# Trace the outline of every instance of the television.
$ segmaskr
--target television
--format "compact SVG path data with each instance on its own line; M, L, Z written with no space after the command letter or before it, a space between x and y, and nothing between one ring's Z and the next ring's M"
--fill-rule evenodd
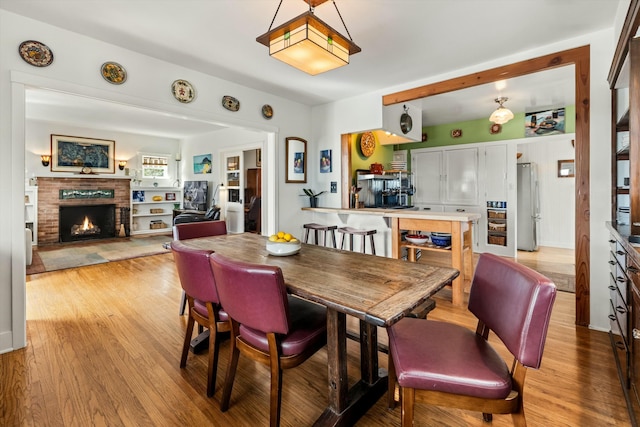
M191 210L206 211L208 204L208 181L184 181L183 200L183 208Z

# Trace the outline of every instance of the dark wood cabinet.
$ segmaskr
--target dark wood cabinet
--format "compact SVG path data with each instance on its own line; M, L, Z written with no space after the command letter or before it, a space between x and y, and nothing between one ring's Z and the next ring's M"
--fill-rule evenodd
M245 193L245 203L250 203L252 196L261 197L261 179L262 177L261 168L251 168L246 170Z

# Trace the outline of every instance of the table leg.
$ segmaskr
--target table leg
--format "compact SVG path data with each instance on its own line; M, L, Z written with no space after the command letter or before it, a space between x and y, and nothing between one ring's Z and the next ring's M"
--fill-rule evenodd
M452 267L458 270L460 274L452 283L452 304L459 306L464 304L464 271L463 245L461 227L462 222L452 221L451 228L452 230L451 235Z
M327 348L328 370L329 398L329 407L333 412L340 413L346 408L348 395L348 384L346 360L347 360L346 335L346 314L331 309L327 309Z

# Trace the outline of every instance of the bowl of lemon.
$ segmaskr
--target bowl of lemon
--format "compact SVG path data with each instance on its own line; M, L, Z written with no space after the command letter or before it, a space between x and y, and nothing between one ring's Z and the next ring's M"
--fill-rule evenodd
M297 254L301 247L301 242L291 234L280 230L278 233L270 236L266 244L266 249L269 254L276 256L287 256Z

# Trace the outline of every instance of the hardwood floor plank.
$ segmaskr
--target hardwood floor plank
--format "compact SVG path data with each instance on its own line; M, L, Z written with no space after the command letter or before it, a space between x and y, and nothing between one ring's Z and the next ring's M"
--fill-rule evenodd
M225 414L219 411L219 400L228 358L228 340L221 347L216 392L212 398L206 398L206 354L189 354L186 369L178 368L187 317L177 315L181 290L171 255L165 254L29 276L27 284L27 348L0 356L0 426L181 426L190 425L245 426L268 425L269 403L269 368L241 357L229 409ZM574 295L560 292L554 308L541 369L528 371L525 389L525 407L529 426L627 426L629 422L607 334L575 326ZM327 368L326 351L322 350L301 366L286 372L283 380L282 427L310 426L327 404ZM416 408L416 426L485 426L480 413L439 408L418 404ZM445 320L475 328L475 320L465 307L453 307L450 302L450 290L444 289L436 297L436 307L429 315L430 319ZM385 395L356 425L361 426L400 426L400 409L387 410ZM359 370L359 346L348 341L349 383L355 383ZM511 416L495 415L492 426L512 426ZM380 354L380 368L387 368L387 355ZM506 350L492 337L491 341L502 355ZM379 342L388 342L382 330Z

